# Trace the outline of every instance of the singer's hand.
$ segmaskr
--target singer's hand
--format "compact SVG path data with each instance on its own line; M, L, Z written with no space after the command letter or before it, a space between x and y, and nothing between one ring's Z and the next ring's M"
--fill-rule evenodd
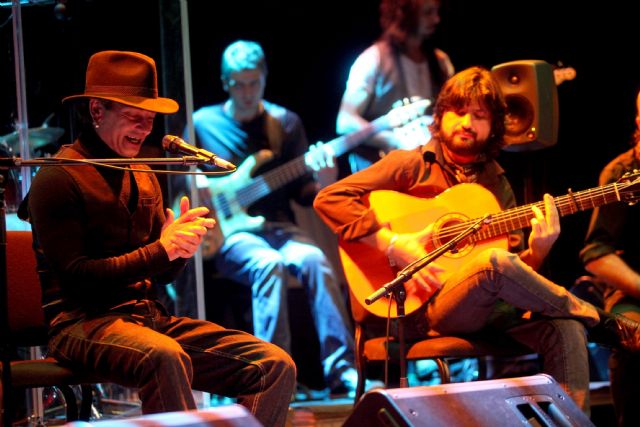
M319 142L309 147L309 151L305 155L305 162L308 167L312 169L314 173L314 177L321 189L337 180L338 170L336 163L336 158L335 153L331 147L320 142Z
M209 209L205 207L201 207L190 209L190 203L188 197L185 196L180 199L180 216L176 219L172 209L167 209L167 218L162 228L160 241L166 251L170 261L180 258L189 258L193 256L197 250L207 230L215 226L215 219L204 217L209 213Z

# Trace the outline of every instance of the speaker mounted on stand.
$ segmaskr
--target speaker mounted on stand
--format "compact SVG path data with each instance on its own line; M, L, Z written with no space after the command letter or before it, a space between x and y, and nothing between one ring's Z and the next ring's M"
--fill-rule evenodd
M504 150L517 152L537 150L555 145L558 137L558 102L556 81L553 68L549 63L539 60L518 60L497 65L492 68L492 73L500 85L507 105L507 112L505 120L505 145Z

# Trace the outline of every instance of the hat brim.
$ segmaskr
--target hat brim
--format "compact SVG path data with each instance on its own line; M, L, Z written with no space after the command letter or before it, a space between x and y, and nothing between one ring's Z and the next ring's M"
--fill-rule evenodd
M95 98L108 100L116 102L141 109L158 113L169 114L175 113L179 110L179 106L177 102L169 98L164 98L160 97L156 98L150 98L135 96L114 96L94 94L81 94L66 97L62 99L62 103L72 100L84 98Z

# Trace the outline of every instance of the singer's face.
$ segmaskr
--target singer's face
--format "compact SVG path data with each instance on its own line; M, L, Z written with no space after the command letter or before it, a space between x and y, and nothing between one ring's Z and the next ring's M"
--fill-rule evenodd
M260 70L254 69L231 73L227 85L228 92L233 105L235 114L242 118L253 118L259 111L266 84L266 79L264 75Z
M491 114L487 108L477 102L471 102L464 107L457 111L451 110L445 111L441 120L441 137L444 145L455 161L462 164L473 162L478 154L482 153L486 147L491 130Z
M98 102L99 105L92 105L92 112L94 119L99 125L96 131L100 137L114 152L123 157L133 157L137 156L146 137L151 133L156 113L117 103L112 103L108 109L102 102ZM93 108L98 108L98 118L96 115Z

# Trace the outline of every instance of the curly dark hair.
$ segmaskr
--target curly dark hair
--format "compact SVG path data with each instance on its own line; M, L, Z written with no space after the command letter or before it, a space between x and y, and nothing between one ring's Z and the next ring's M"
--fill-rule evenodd
M441 89L434 108L433 122L430 127L431 132L434 137L439 138L440 134L443 112L462 109L471 102L477 102L485 106L491 113L492 120L491 127L491 132L488 142L486 155L491 158L495 158L504 144L506 105L499 83L494 78L490 71L482 67L475 66L464 70L451 77Z

